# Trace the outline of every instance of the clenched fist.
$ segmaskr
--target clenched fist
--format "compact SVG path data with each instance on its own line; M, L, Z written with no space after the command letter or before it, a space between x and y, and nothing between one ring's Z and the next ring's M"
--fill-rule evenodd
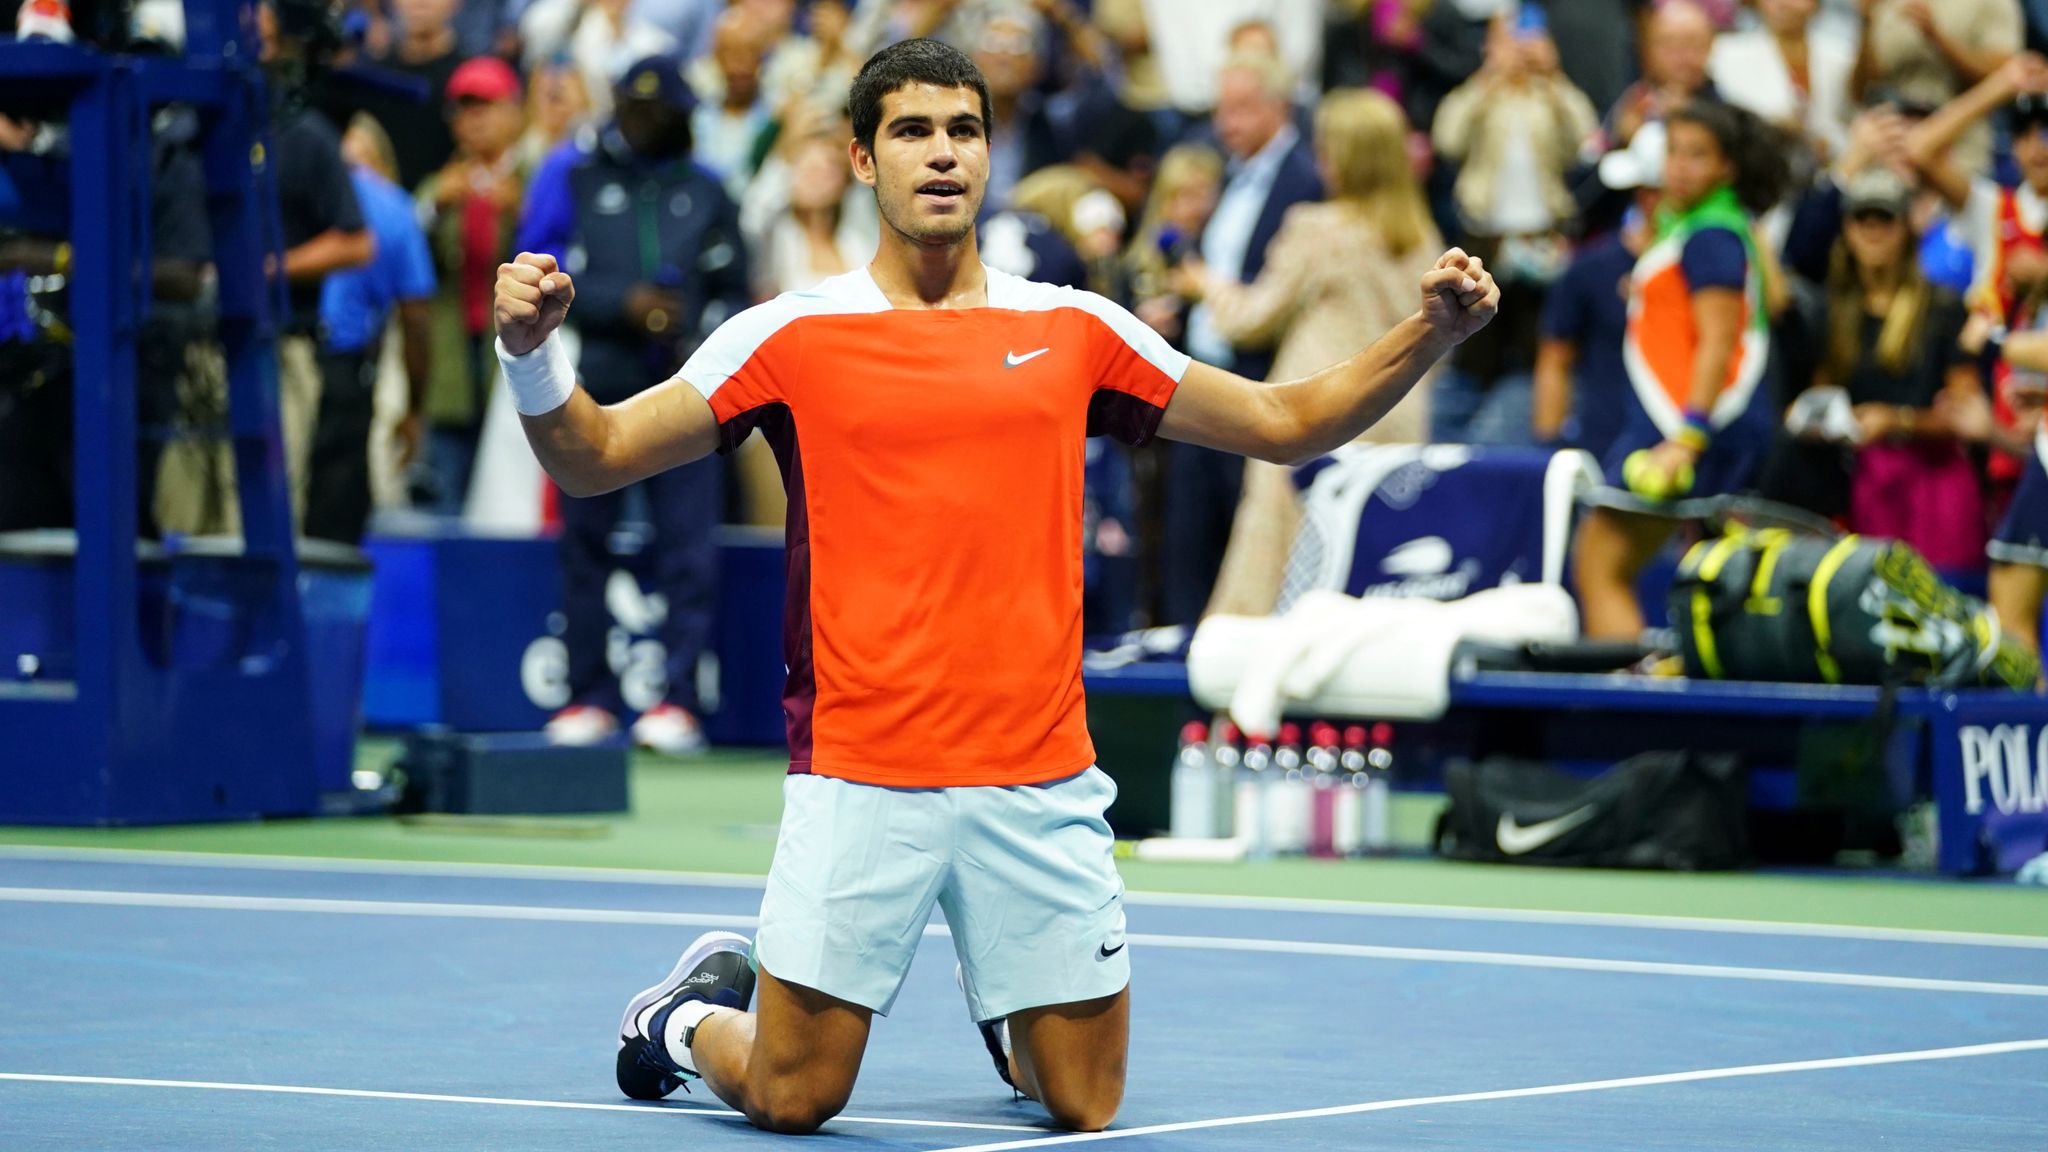
M513 262L499 265L495 294L495 320L500 340L509 354L522 355L537 347L560 326L574 298L574 287L569 275L559 270L555 258L549 254L521 252Z
M1462 249L1452 248L1445 253L1422 281L1423 318L1454 342L1461 343L1487 325L1497 313L1500 294L1493 277L1479 258L1468 256Z

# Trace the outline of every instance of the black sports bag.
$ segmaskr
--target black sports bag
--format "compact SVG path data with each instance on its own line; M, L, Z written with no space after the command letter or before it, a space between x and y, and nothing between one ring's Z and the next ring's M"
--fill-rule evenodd
M1472 861L1692 871L1740 868L1748 863L1746 772L1735 755L1660 750L1632 757L1589 782L1538 763L1494 757L1478 763L1454 762L1445 769L1449 804L1436 825L1436 851L1446 858Z
M1983 603L1948 586L1916 551L1904 543L1853 536L1831 539L1777 530L1731 527L1725 535L1705 539L1687 552L1666 600L1688 676L1698 678L1820 683L2010 687L2031 692L2039 673L2038 660L2001 633L1996 618Z

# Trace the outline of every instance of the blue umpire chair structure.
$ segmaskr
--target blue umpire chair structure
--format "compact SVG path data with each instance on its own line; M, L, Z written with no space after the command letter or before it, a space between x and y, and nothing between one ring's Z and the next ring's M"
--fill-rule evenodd
M0 41L0 111L70 123L71 308L75 358L76 548L70 563L49 566L60 584L46 600L69 606L66 668L20 660L0 678L0 822L79 824L149 823L311 813L317 804L314 691L280 431L273 329L276 299L264 269L278 233L274 175L267 163L267 99L252 5L243 0L186 0L187 54L180 58L139 58L72 44ZM218 273L219 333L228 364L230 430L245 539L225 554L144 556L138 548L136 338L149 288L150 110L169 102L200 109L208 208ZM0 617L38 611L38 606L0 601Z

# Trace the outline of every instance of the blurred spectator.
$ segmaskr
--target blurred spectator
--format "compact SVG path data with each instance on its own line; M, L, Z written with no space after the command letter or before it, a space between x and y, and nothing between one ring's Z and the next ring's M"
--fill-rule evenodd
M1177 138L1179 124L1164 128L1170 118L1159 115L1155 106L1132 94L1126 78L1120 75L1111 39L1069 0L1033 0L1031 5L1058 34L1052 42L1049 69L1064 83L1046 102L1046 117L1052 129L1053 154L1084 169L1093 180L1117 198L1127 220L1141 215L1164 139Z
M1406 108L1411 123L1426 129L1434 123L1438 106L1447 93L1468 79L1482 67L1489 30L1508 9L1507 0L1434 0L1420 9L1420 43L1411 60ZM1440 223L1449 223L1449 216L1439 216Z
M592 113L590 97L580 72L563 58L546 63L531 74L526 116L528 126L518 145L521 165L530 171L536 169L545 157L562 144L580 127L588 123Z
M735 6L717 21L711 59L717 78L716 97L706 96L696 106L691 123L694 160L718 177L735 200L743 194L757 166L757 156L773 119L761 82L762 65L770 45L768 28L748 10Z
M690 162L692 95L680 59L654 56L629 68L616 90L616 116L603 132L556 151L534 177L518 248L552 254L577 277L576 329L582 338L578 377L599 403L619 403L675 373L703 336L750 304L747 257L734 205L706 170ZM652 581L667 606L659 637L667 653L665 700L641 714L632 729L637 742L673 754L695 751L704 744L697 715L696 668L709 637L716 583L715 527L722 512L723 460L713 457L664 472L642 482L654 531ZM600 740L617 731L622 698L607 671L605 586L614 566L607 542L622 513L625 491L587 498L562 497L560 538L571 704L548 723L550 738L573 744Z
M1420 5L1402 0L1329 0L1324 16L1324 53L1320 88L1327 91L1345 87L1373 87L1398 101L1405 95L1409 57L1421 45Z
M161 460L167 448L167 433L179 414L179 391L187 376L187 360L194 346L213 338L216 317L206 298L213 262L213 234L207 211L205 177L199 140L200 118L192 108L173 106L157 110L152 119L151 223L152 295L137 335L137 421L142 430L137 453L138 531L149 538L160 535L162 527L157 516Z
M70 190L60 158L37 144L49 142L37 124L0 115L0 189L7 196L8 218L0 227L0 532L72 526L75 522L73 451L73 365L61 303L71 261L66 214Z
M511 14L519 0L459 0L453 26L457 36L457 51L464 58L487 55L497 55L509 59L517 56L517 25Z
M1836 250L1828 288L1827 348L1817 387L1843 388L1854 413L1857 436L1849 485L1848 523L1852 532L1906 541L1945 572L1981 568L1986 534L1985 513L1975 467L1959 442L1950 411L1981 400L1983 392L1974 361L1960 346L1965 311L1957 295L1929 284L1919 270L1909 219L1912 191L1903 178L1885 168L1870 168L1852 182L1844 195L1845 230Z
M2012 57L1989 76L1920 124L1909 136L1908 154L1930 183L1947 198L1964 233L1974 239L1976 278L1966 302L1987 326L2018 328L2023 317L2020 303L2033 286L2048 280L2048 62L2028 52ZM2001 107L2007 110L2021 183L2010 189L1962 167L1963 149L1957 144ZM2009 454L1994 454L1985 465L1993 487L1994 508L2002 509L2023 471L2023 462ZM2013 430L2017 419L2009 369L2002 365L1994 369L1994 396L1998 425Z
M1136 235L1126 249L1124 258L1136 313L1170 341L1180 341L1186 302L1174 292L1168 275L1176 265L1192 256L1219 198L1225 166L1222 157L1204 145L1186 144L1170 149L1162 159Z
M1489 36L1485 67L1443 100L1433 131L1437 151L1461 166L1454 191L1467 246L1493 270L1502 292L1500 314L1493 323L1458 349L1436 424L1436 439L1478 443L1526 443L1529 426L1530 382L1544 290L1563 270L1569 253L1563 233L1576 206L1563 178L1598 122L1590 102L1561 75L1555 44L1539 22L1500 22Z
M1630 195L1632 204L1620 227L1578 248L1564 274L1546 295L1541 321L1532 399L1531 436L1537 444L1577 447L1603 459L1620 433L1630 404L1630 383L1624 357L1631 278L1635 264L1652 240L1662 189L1666 136L1663 124L1640 129L1628 149L1610 153L1599 166L1598 179L1609 190Z
M1599 109L1612 108L1638 73L1637 29L1639 12L1647 6L1645 0L1565 0L1548 5L1548 19L1565 76Z
M1264 263L1266 251L1289 207L1323 197L1312 151L1293 124L1290 77L1274 58L1251 55L1233 57L1223 68L1212 126L1229 159L1224 187L1199 246L1200 257L1211 273L1243 283L1256 279ZM1256 349L1237 350L1210 323L1205 309L1196 307L1189 319L1187 349L1201 359L1255 378L1264 378L1271 364L1270 354Z
M398 25L392 49L375 61L378 67L423 81L428 90L423 104L399 95L376 92L364 92L354 109L372 114L390 138L398 163L399 184L410 192L445 163L455 147L447 120L438 113L444 102L447 83L463 59L453 23L462 0L390 0Z
M1666 0L1653 8L1644 25L1643 77L1625 91L1608 112L1604 125L1603 149L1626 146L1643 124L1659 119L1696 98L1720 98L1710 78L1709 65L1717 28L1706 10L1692 0Z
M305 536L354 544L361 540L371 507L370 446L377 368L388 321L396 314L403 344L409 403L399 434L401 462L415 458L421 446L419 416L431 362L427 308L436 288L433 264L410 197L392 181L396 170L391 143L373 118L359 113L342 139L342 152L357 199L377 249L370 264L331 275L322 287L321 391L311 453ZM509 67L494 58L481 58L464 66L495 64L512 80ZM450 89L454 92L463 78L460 69Z
M566 54L580 73L595 116L602 120L610 115L614 83L626 66L643 57L675 51L678 46L673 34L647 21L630 0L534 0L519 18L523 56L527 72L535 72L541 63Z
M675 51L684 58L694 60L710 51L713 27L719 15L727 6L729 0L634 0L628 18L633 23L648 25L670 36L676 45Z
M1312 152L1295 127L1289 102L1292 80L1278 62L1263 56L1238 56L1224 64L1212 127L1231 158L1223 190L1199 245L1200 258L1212 274L1237 282L1255 282L1264 266L1267 248L1291 206L1324 197ZM1191 624L1201 615L1220 565L1242 483L1242 458L1178 442L1168 446L1167 509L1163 624ZM1234 348L1213 323L1207 308L1197 305L1188 317L1185 345L1194 356L1255 379L1267 378L1272 355L1264 350Z
M1127 222L1119 201L1077 165L1055 165L1035 171L1016 186L1014 212L1046 221L1071 251L1082 272L1076 285L1113 299L1124 299L1128 294L1119 252Z
M1211 277L1189 290L1204 292L1220 328L1237 338L1278 340L1273 378L1292 379L1312 374L1351 356L1414 312L1414 286L1440 256L1442 244L1405 154L1408 125L1398 106L1380 91L1352 90L1326 96L1316 115L1315 151L1330 200L1291 208L1256 283L1242 286ZM1291 469L1252 460L1246 464L1243 490L1209 612L1262 615L1274 611L1299 515ZM1424 443L1429 439L1432 373L1360 439L1369 443ZM1182 277L1201 276L1192 266Z
M784 208L767 224L754 266L757 274L756 296L763 298L809 288L826 278L864 266L874 255L879 239L873 215L848 210L848 194L853 185L843 136L816 130L789 144Z
M1211 272L1196 259L1183 264L1176 278L1182 295L1205 302L1217 330L1237 346L1275 348L1269 378L1296 380L1348 358L1413 312L1413 286L1429 269L1444 247L1407 160L1405 116L1388 97L1372 90L1349 90L1325 96L1316 115L1314 147L1319 171L1329 197L1325 202L1297 204L1287 212L1256 280L1248 285ZM1426 378L1364 437L1375 442L1420 443L1428 441L1431 376Z
M987 81L994 121L989 130L989 175L983 212L992 213L1009 208L1017 183L1027 175L1059 161L1054 134L1042 94L1037 89L1042 70L1038 47L1043 22L1030 8L1002 10L984 24L972 55Z
M975 33L986 18L998 5L1009 5L1016 0L861 0L854 15L852 36L863 54L900 40L924 37L940 39L961 50L972 52Z
M1151 117L1161 139L1178 139L1186 125L1185 117L1175 108L1164 76L1153 54L1143 0L1094 0L1091 10L1094 26L1103 35L1114 58L1113 81L1120 104Z
M419 210L427 225L439 286L431 308L432 364L421 409L427 422L426 504L445 514L459 514L464 507L496 364L490 311L498 265L514 255L513 239L522 214L530 168L517 142L524 128L519 81L508 65L492 57L467 61L449 84L450 118L458 144L453 158L419 188Z
M1949 199L1977 250L1977 282L1972 289L1970 304L2001 321L2011 316L2019 293L2009 274L2016 252L2041 253L2048 233L2048 62L2032 54L2019 54L1915 128L1908 139L1908 155L1930 183ZM2006 109L2013 136L2013 154L2022 178L2019 186L2005 189L1987 175L1964 166L1960 142L1999 109Z
M2043 402L2048 399L2048 333L2036 330L2014 334L2004 346L2004 359L2011 365L2015 382L2024 385L2013 388L2015 433L2024 450L2024 467L2013 499L1986 550L1991 562L1987 596L2006 634L2038 652L2043 600L2048 597L2048 436L2041 428Z
M1858 0L1865 19L1852 85L1859 100L1874 86L1893 90L1901 96L1934 105L1948 101L1991 75L2023 46L2024 23L2017 0ZM1957 163L1968 172L1988 170L1992 141L1988 126L1976 126L1958 142Z
M804 101L814 113L842 116L853 77L864 58L856 51L850 39L850 8L843 0L811 0L806 9L808 32L800 35L789 30L795 7L792 0L754 0L757 7L765 3L773 8L765 17L771 32L772 54L764 67L763 82L770 105L780 117L788 117L792 103ZM702 95L710 99L708 88Z
M375 252L374 240L367 229L333 126L320 114L287 97L272 109L271 131L275 149L281 232L286 249L281 266L272 270L288 282L288 307L278 337L280 410L295 521L303 524L307 491L307 463L321 388L317 341L322 284L330 274L368 264ZM264 64L274 71L296 55L301 46L279 35L275 9L266 3L257 10Z
M1855 64L1854 50L1812 30L1819 0L1752 0L1762 23L1750 31L1725 33L1715 40L1710 59L1710 73L1715 88L1729 101L1802 138L1823 163L1839 153L1845 143L1850 80Z
M1774 129L1750 114L1717 102L1700 101L1666 112L1665 200L1653 241L1632 273L1627 354L1633 403L1620 435L1602 462L1609 487L1602 503L1580 522L1573 557L1586 636L1595 639L1635 640L1644 626L1634 587L1636 576L1676 527L1658 513L1673 498L1731 493L1750 485L1776 425L1765 376L1771 351L1766 281L1775 273L1755 240L1754 215L1779 202L1789 173L1783 143Z
M980 224L978 246L984 264L1023 278L1066 287L1087 288L1090 282L1090 268L1069 235L1072 226L1059 224L1046 212L1065 213L1084 191L1095 187L1084 172L1070 166L1058 166L1034 174L1029 180L1032 201L989 216Z

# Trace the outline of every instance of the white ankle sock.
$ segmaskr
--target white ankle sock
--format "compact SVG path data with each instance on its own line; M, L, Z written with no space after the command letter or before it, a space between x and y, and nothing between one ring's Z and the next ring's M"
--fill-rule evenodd
M692 1001L678 1006L670 1015L665 1025L662 1041L670 1059L692 1074L699 1074L686 1040L690 1031L720 1007L703 1001Z

